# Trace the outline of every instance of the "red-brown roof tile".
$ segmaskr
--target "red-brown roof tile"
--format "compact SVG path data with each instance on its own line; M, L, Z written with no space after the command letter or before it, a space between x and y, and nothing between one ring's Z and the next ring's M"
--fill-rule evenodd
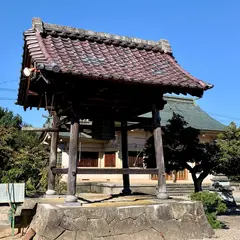
M35 64L50 71L59 71L63 73L69 73L77 75L99 79L103 79L143 84L163 86L177 88L175 87L183 88L185 93L189 89L195 89L203 92L212 86L192 76L180 67L173 58L171 48L167 40L162 40L157 42L119 36L66 27L44 23L39 19L33 19L33 28L24 33L26 45Z

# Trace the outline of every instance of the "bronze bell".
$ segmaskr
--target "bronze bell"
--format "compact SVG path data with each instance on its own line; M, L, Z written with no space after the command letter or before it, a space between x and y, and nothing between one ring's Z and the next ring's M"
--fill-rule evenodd
M111 140L115 139L115 125L114 120L109 120L98 118L94 118L92 122L92 137L93 139L102 140Z

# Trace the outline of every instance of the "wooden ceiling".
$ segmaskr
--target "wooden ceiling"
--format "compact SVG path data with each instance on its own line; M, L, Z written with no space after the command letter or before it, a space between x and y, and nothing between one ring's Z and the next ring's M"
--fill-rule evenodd
M38 76L30 82L25 101L25 108L30 107L45 108L46 110L55 111L60 116L67 116L76 115L83 119L92 119L97 117L101 117L106 119L121 120L126 120L131 121L131 118L133 118L150 111L153 103L157 104L159 109L162 109L165 103L162 98L163 94L162 89L133 84L106 82L108 81L81 78L70 75L66 75L49 73L42 77Z

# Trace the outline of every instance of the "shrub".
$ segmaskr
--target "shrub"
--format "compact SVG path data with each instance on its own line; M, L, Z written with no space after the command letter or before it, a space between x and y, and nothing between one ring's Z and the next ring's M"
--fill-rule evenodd
M199 193L194 193L190 196L192 200L201 201L203 204L204 210L210 224L214 229L219 228L223 228L224 224L222 222L218 221L216 215L219 214L225 213L227 210L227 209L226 205L218 195L217 193L203 192L197 192Z
M61 174L57 174L55 178L55 187L56 193L60 195L62 194L66 194L67 190L67 183L63 181L62 180L62 176Z
M206 216L208 220L208 221L212 227L213 229L217 229L225 227L224 226L224 225L221 221L217 220L216 214L214 213L208 213L207 211Z

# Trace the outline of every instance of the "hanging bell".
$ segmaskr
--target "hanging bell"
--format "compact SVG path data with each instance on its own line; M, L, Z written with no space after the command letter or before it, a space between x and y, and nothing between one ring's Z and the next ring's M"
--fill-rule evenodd
M113 120L109 120L98 118L94 119L93 118L92 125L92 137L93 139L102 140L111 140L115 139L115 124Z

